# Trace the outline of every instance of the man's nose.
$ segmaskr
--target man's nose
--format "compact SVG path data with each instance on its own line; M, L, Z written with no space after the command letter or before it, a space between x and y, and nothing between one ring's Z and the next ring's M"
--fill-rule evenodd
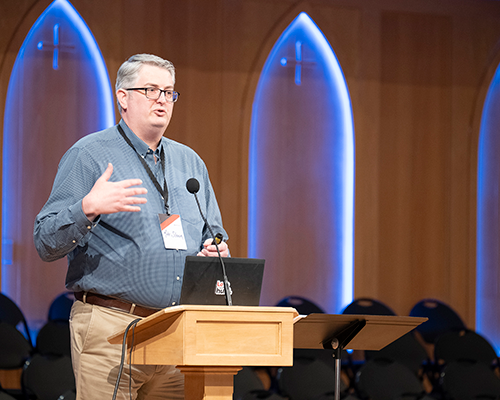
M166 104L167 100L167 96L166 98L167 95L166 92L162 91L161 93L160 91L160 95L157 100L159 102L165 102Z

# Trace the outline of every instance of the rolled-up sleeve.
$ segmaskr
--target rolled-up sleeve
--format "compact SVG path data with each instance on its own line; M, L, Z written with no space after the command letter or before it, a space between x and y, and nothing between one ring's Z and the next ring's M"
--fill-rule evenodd
M51 193L48 200L36 218L34 228L34 244L41 259L45 261L52 261L62 258L72 251L76 246L84 244L93 228L99 221L90 222L82 210L82 199L89 192L96 180L96 166L89 166L89 158L85 156L85 152L73 147L65 154L61 160Z

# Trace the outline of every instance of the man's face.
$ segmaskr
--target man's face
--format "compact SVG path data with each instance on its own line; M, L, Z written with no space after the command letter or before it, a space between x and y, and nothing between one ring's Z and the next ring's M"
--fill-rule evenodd
M122 116L129 127L138 135L148 134L152 131L161 131L163 133L169 124L173 110L173 102L167 102L163 93L157 100L148 99L145 95L144 91L127 91L121 90L121 104L123 109ZM148 65L143 65L139 72L138 77L133 87L141 88L152 87L156 87L164 90L167 89L173 90L174 88L172 77L168 70L156 66Z

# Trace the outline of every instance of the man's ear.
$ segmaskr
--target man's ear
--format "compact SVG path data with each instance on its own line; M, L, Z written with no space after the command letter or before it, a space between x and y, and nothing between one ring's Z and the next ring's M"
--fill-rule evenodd
M127 109L128 99L128 93L127 91L123 89L119 89L118 91L117 89L116 96L118 101L123 110L125 110Z

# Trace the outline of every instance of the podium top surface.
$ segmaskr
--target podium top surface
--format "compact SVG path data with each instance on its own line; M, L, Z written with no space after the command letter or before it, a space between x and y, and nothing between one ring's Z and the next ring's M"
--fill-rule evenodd
M415 317L393 316L328 314L311 314L307 316L299 316L295 318L294 331L294 348L317 349L322 349L324 341L330 341L333 339L340 339L348 330L356 327L360 328L346 344L343 348L357 350L379 350L396 340L416 327L427 320L427 318Z

